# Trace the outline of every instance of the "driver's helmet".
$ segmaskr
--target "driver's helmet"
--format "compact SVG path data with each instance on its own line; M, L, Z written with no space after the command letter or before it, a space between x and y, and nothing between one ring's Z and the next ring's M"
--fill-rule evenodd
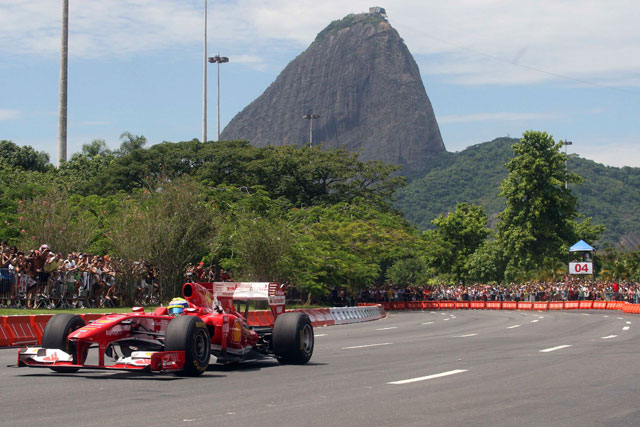
M185 299L181 298L173 298L169 304L168 309L168 314L174 316L178 316L182 314L185 309L189 307L189 304Z

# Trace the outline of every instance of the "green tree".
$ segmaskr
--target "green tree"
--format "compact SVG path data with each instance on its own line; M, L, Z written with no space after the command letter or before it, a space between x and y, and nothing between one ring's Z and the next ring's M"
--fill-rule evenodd
M25 170L44 172L51 169L52 167L49 162L49 155L44 152L37 152L30 146L21 147L10 141L4 140L0 140L0 164L4 167L19 167Z
M464 203L458 203L455 212L450 213L446 217L442 215L432 221L437 227L435 234L435 239L445 243L440 247L451 252L447 254L442 252L438 263L439 271L445 274L450 274L457 282L466 280L465 264L470 256L481 246L491 231L487 226L487 216L483 208L477 205L471 205Z
M42 243L47 243L53 251L65 254L75 251L88 251L92 241L96 238L100 228L98 216L84 208L83 198L76 196L70 196L66 191L50 187L46 195L30 200L21 201L16 209L19 216L16 225L20 230L19 247L26 249L39 247Z
M81 153L75 153L72 157L72 159L82 155L86 156L90 158L94 158L98 156L107 156L112 155L112 150L108 149L106 143L104 139L93 139L90 143L82 145L82 149Z
M506 209L499 215L498 236L508 259L506 275L508 279L515 276L519 271L536 271L543 267L546 259L557 259L561 257L575 235L573 219L577 216L577 200L565 186L565 180L571 183L580 182L580 178L575 174L568 174L565 164L566 155L560 151L562 143L555 143L552 137L545 132L527 131L519 143L514 144L513 148L515 155L506 165L510 175L501 183L501 196L505 197Z
M499 283L503 281L506 265L506 261L503 249L498 241L494 239L489 239L484 242L474 253L469 256L465 264L468 280L482 283L495 282Z
M125 131L119 136L122 141L119 150L117 150L116 154L121 156L130 154L132 151L143 148L147 141L145 137L141 135L135 135L127 131Z
M316 296L325 296L331 285L344 287L350 292L355 295L359 289L383 282L387 270L396 260L411 256L411 248L416 246L416 231L398 213L381 211L361 200L357 200L352 203L340 203L327 207L317 206L310 208L291 210L291 218L295 225L296 237L288 261L290 279L301 291L310 293Z
M193 179L183 178L170 181L156 181L152 191L142 191L122 202L120 211L111 218L110 231L107 233L114 255L129 260L144 260L157 269L162 298L169 298L178 294L187 264L196 260L206 249L214 232L211 208L202 197L202 193ZM133 283L128 283L125 290L130 299L133 295Z

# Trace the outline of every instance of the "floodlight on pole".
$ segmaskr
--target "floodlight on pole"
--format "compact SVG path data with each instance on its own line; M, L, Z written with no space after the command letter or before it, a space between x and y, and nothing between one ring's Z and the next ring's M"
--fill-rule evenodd
M221 140L220 139L220 64L229 62L229 57L222 57L218 55L208 58L208 63L217 63L217 141Z
M317 119L321 116L314 114L305 114L302 119L309 120L309 145L311 148L312 144L312 126L313 120Z
M208 12L207 10L208 0L205 0L204 5L204 46L203 51L204 55L203 60L203 105L202 138L202 142L205 143L207 142L207 18Z

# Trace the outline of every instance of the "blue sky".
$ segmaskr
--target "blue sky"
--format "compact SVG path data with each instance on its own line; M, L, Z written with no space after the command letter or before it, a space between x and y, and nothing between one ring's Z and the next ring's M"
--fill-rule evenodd
M419 66L448 151L455 151L502 136L518 137L528 129L548 131L554 138L574 141L568 151L607 165L640 167L640 33L637 29L640 3L626 0L525 0L472 0L432 1L390 0L377 4L370 1L305 0L209 0L208 55L227 55L231 62L221 66L221 127L265 90L289 61L301 53L327 24L350 13L360 13L375 5L385 7L392 26L400 33ZM70 0L68 147L69 156L94 139L104 139L111 148L117 148L123 131L145 136L151 144L167 141L177 142L202 137L202 92L204 0ZM0 0L0 138L48 152L56 163L61 0ZM216 139L216 68L208 67L208 138Z

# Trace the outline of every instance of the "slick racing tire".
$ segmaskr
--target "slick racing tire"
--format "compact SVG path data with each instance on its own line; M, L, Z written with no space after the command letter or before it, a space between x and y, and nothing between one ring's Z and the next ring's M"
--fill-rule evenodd
M43 333L42 342L42 348L58 349L72 355L74 364L83 363L83 360L78 361L78 354L75 343L68 340L68 335L72 332L84 326L85 322L80 316L67 313L55 314L47 323ZM76 372L79 368L61 367L52 367L53 372L68 373Z
M176 372L177 375L188 376L199 376L206 370L209 364L210 354L210 338L208 330L204 322L199 318L194 316L184 315L171 320L168 326L165 337L165 351L185 351L185 364L183 370Z
M312 355L314 347L314 333L312 324L307 314L298 312L283 313L277 317L275 323L272 336L273 349L277 359L282 364L304 364L308 362Z

